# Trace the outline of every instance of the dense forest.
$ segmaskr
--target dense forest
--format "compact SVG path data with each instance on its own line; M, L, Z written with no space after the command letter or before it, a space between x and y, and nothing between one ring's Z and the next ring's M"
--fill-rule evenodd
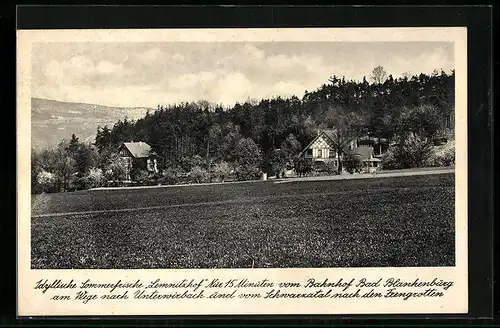
M437 72L397 78L387 75L382 67L376 67L369 78L362 81L347 80L343 77L333 76L316 90L304 92L302 98L297 97L248 100L228 108L204 101L166 105L158 105L158 109L135 121L125 119L111 126L98 127L94 145L88 145L78 141L76 135L69 141L64 141L55 149L32 153L32 182L36 188L47 191L45 179L52 181L53 190L70 190L71 181L81 179L74 189L96 184L94 174L102 185L104 180L119 179L120 174L116 162L116 151L122 142L133 141L146 141L158 155L159 178L166 183L176 183L177 177L188 175L196 182L208 180L223 180L234 173L239 180L257 179L262 171L271 174L278 174L288 167L295 165L297 155L314 137L320 129L333 128L337 131L336 147L339 154L347 153L345 146L352 137L373 136L388 139L394 146L386 161L386 169L429 165L426 154L430 154L432 140L445 135L450 136L454 128L454 89L455 73ZM137 180L146 179L144 172L138 172ZM65 156L69 158L65 163L56 163ZM82 181L84 176L90 177L91 182ZM411 150L419 154L410 154Z

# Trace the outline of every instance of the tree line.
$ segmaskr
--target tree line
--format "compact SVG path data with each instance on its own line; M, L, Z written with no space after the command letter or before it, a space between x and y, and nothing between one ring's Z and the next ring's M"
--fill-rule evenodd
M197 182L208 180L224 180L231 176L239 180L258 179L262 171L272 175L281 174L288 168L301 168L296 156L317 134L320 129L335 128L335 147L338 154L348 156L347 143L355 136L373 136L386 139L395 145L387 161L386 168L398 168L425 165L417 162L430 151L430 141L444 132L453 130L455 73L438 72L428 75L422 74L394 79L379 66L372 72L370 84L365 77L361 82L333 76L324 84L314 91L305 91L301 99L297 96L245 101L229 108L203 101L158 106L156 110L135 121L125 118L111 126L98 127L95 141L92 145L80 142L75 135L70 141L63 141L57 148L34 153L31 160L35 183L40 174L53 174L58 190L67 190L72 180L78 181L76 188L84 188L95 183L95 175L99 176L97 184L106 179L120 178L120 168L116 168L116 151L123 141L146 141L158 155L159 177L174 184L179 177L188 176ZM406 162L407 154L417 143L424 153ZM140 179L146 179L144 172L139 172Z

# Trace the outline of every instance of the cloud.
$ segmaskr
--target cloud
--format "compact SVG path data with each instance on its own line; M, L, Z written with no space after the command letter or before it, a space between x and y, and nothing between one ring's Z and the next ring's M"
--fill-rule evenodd
M431 51L426 51L415 57L411 58L400 56L395 57L392 65L389 65L387 70L395 76L401 76L404 72L411 71L416 74L424 73L425 74L429 74L436 70L440 71L441 69L445 70L449 70L454 67L453 60L443 48L439 47ZM418 67L418 70L414 69Z
M154 48L146 51L139 56L141 60L147 63L151 63L160 58L163 57L163 51L158 48Z
M450 46L435 44L382 44L366 43L354 45L350 43L316 43L312 44L296 43L283 44L279 43L185 43L136 44L97 44L79 45L69 44L62 50L61 45L44 45L42 52L33 55L33 96L68 101L95 103L113 106L135 107L146 106L156 108L156 105L187 101L196 101L202 99L230 106L237 102L242 102L249 98L256 98L296 95L301 98L305 90L311 91L326 83L331 75L344 76L348 79L361 80L364 75L368 76L375 65L382 65L388 73L397 76L406 71L430 73L435 69L453 69L453 55Z
M123 65L119 64L115 64L108 61L101 61L95 66L95 71L97 74L101 74L105 75L110 74L116 74L121 75L124 70Z
M76 85L95 84L98 80L102 83L106 81L112 81L132 73L121 64L117 64L104 60L96 62L84 56L75 56L61 62L54 60L48 62L43 70L46 83L50 85L62 87L69 85Z

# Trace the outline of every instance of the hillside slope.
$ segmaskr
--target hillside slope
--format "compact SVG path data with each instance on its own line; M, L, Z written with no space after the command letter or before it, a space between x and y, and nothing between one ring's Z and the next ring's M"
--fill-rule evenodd
M120 107L112 107L83 103L75 103L36 98L32 98L31 103L31 129L32 148L39 149L49 146L57 145L62 139L70 139L73 133L77 135L82 141L88 141L93 142L97 131L97 127L107 125L111 127L117 120L126 118L133 119L137 119L144 116L148 110L153 111L152 109L141 107L128 108Z

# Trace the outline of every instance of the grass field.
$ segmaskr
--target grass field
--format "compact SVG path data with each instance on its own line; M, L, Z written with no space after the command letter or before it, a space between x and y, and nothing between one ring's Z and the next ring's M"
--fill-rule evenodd
M124 190L93 190L68 193L39 195L32 197L32 268L40 269L47 268L147 268L324 267L433 266L454 266L454 173L403 177L392 177L356 180L275 183L268 181L249 183Z

